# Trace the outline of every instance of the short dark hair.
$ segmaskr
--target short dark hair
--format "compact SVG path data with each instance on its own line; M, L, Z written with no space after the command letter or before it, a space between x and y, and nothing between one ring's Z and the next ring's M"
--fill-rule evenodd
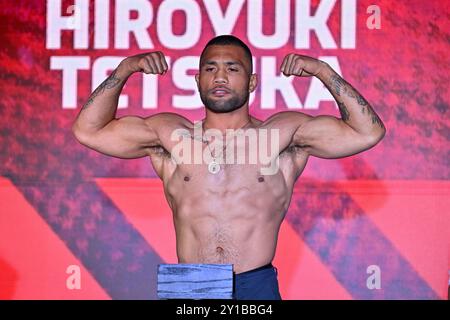
M202 60L203 56L206 51L207 48L214 45L220 45L224 46L227 45L231 45L240 47L244 50L246 57L249 61L250 69L250 74L253 71L252 54L249 48L243 41L236 37L232 35L221 35L211 39L206 45L203 50L200 57L200 63Z

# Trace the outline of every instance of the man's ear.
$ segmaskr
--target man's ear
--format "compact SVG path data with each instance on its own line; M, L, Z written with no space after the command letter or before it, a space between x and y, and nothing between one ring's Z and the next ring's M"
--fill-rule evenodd
M196 73L195 78L197 85L198 90L199 88L199 74L197 74Z
M249 92L253 92L256 88L258 84L258 79L256 74L252 74L250 77L249 84Z

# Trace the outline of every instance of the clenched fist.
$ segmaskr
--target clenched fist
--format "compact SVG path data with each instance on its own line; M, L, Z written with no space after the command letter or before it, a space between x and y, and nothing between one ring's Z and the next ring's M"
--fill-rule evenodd
M122 64L127 67L130 72L143 72L147 74L160 74L162 75L166 73L168 69L168 66L163 53L159 51L155 51L157 52L152 52L131 56L122 61Z
M281 65L281 71L286 77L291 75L307 77L310 76L315 76L319 74L321 70L325 67L326 63L317 59L312 58L307 56L291 53L286 56L283 61Z

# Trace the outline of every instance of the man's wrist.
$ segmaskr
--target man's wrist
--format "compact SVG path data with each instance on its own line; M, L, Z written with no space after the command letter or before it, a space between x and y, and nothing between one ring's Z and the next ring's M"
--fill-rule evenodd
M330 71L334 71L333 70L328 63L324 62L326 61L319 60L319 62L320 66L318 71L316 72L315 76L320 79L322 80L323 77L330 73Z
M118 77L125 80L126 79L131 75L138 71L132 69L129 62L128 58L126 58L120 62L116 70Z
M324 82L335 72L328 63L324 62L325 61L320 61L321 66L317 73L314 75L323 82Z

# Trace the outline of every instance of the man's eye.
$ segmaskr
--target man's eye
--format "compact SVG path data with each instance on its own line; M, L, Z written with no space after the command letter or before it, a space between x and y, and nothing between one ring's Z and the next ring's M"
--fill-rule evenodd
M205 68L205 71L209 71L208 72L213 70L213 68L211 67L207 67L209 68Z
M230 71L235 72L240 71L236 68L229 68Z

